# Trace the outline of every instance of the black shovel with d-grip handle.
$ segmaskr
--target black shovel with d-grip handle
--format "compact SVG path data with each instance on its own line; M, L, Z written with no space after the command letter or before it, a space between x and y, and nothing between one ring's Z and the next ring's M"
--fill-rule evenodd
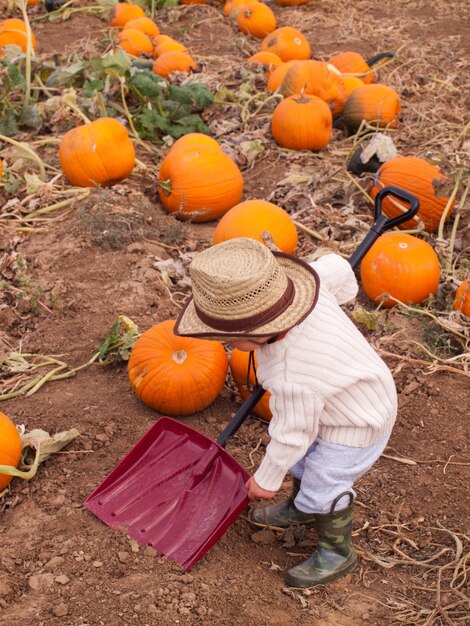
M158 554L179 563L187 570L202 557L225 532L248 504L248 496L245 484L249 477L248 472L224 449L228 441L238 430L266 391L258 386L241 406L216 441L177 420L161 416L156 422L85 501L85 506L108 526L126 533L142 545L152 546ZM389 186L382 189L375 198L373 226L348 262L355 268L378 237L386 231L412 218L419 210L419 202L414 196L396 187ZM390 219L383 215L381 210L383 198L390 195L409 204L410 208L400 216Z

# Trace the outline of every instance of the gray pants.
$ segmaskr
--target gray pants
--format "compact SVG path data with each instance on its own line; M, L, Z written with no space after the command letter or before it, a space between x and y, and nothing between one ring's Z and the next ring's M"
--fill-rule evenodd
M301 488L295 500L295 506L303 512L320 514L329 513L334 499L343 492L350 491L355 495L352 485L364 473L369 470L382 453L388 442L390 433L373 445L365 448L352 447L336 444L317 438L309 448L305 456L289 470L295 478L301 479ZM349 505L349 498L345 496L335 505L335 510L340 510Z

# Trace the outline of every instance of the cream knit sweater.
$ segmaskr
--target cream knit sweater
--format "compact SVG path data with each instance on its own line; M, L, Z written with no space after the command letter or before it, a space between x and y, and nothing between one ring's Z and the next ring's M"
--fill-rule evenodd
M337 254L328 254L311 264L320 278L320 290L316 306L306 319L287 333L284 338L272 344L265 344L257 350L258 369L257 374L258 380L271 395L270 406L273 416L269 426L270 441L266 449L266 454L253 478L264 489L275 491L279 489L288 470L303 457L317 436L329 442L354 447L367 447L389 434L395 421L397 410L396 390L392 376L388 368L339 305L347 302L356 296L358 288L356 278L348 262Z

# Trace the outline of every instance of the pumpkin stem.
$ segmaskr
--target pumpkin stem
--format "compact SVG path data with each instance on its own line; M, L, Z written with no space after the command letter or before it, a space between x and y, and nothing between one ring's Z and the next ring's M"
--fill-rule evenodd
M395 58L395 53L391 52L383 52L375 55L370 58L366 61L367 65L372 66L384 58Z
M184 350L179 350L174 352L173 351L172 357L174 361L178 364L183 364L187 358L187 352Z
M159 181L159 186L165 194L165 195L169 196L171 194L172 188L171 181L170 179L162 181Z

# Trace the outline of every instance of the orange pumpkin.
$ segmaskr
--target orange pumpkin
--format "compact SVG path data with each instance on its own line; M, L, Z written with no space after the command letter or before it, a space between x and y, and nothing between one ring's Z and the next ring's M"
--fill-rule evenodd
M368 84L374 82L374 75L371 71L371 69L362 55L356 52L347 51L338 54L331 57L327 62L334 65L342 74L354 74L361 78L364 84Z
M282 63L270 73L269 78L267 85L267 89L272 92L279 90L286 75L289 70L294 64L299 61L294 60Z
M461 283L456 292L453 307L454 310L459 310L464 315L470 318L470 276Z
M194 149L199 149L210 148L218 150L222 150L222 149L216 140L209 136L202 133L189 133L181 137L175 141L170 150L174 155L178 150L186 151Z
M171 150L162 161L159 174L159 196L166 210L181 219L197 222L206 222L219 218L240 201L243 191L243 177L236 163L221 150L205 146L183 150Z
M230 17L236 19L239 9L245 5L250 3L260 1L258 0L226 0L223 11L225 15Z
M128 374L130 382L136 394L145 404L158 411L172 416L193 414L206 408L217 398L223 388L228 368L228 357L221 342L196 338L176 336L173 331L175 320L168 320L160 323L143 333L133 346L128 363Z
M162 76L164 78L168 78L172 73L177 71L189 74L193 70L197 70L197 65L193 58L187 53L180 51L174 50L163 53L156 60L154 64L153 63L152 71L158 75Z
M291 217L284 209L270 202L262 200L249 200L236 205L225 214L217 225L213 238L214 245L233 238L244 237L252 238L268 245L274 244L278 249L289 254L293 254L298 242L297 230Z
M342 81L346 91L346 98L348 98L351 93L356 89L364 85L364 82L360 78L353 76L349 76L343 75L345 76L341 76Z
M282 64L282 60L275 54L270 52L261 51L251 56L246 62L249 64L263 65L267 70L269 75L278 67Z
M306 4L310 2L310 0L275 0L275 4L282 6L296 6Z
M116 38L119 47L123 49L131 55L138 56L142 54L151 55L153 51L153 44L149 36L148 36L140 30L130 29L126 26L123 30L119 32Z
M8 45L15 45L21 48L24 53L27 49L27 31L25 22L23 20L15 18L11 18L0 21L0 49ZM31 30L31 43L33 52L36 47L36 38ZM2 50L0 50L0 57L4 54Z
M274 53L285 62L292 60L302 60L309 59L311 55L311 48L309 42L300 31L292 27L281 27L274 31L263 40L260 47L261 51L270 52Z
M154 21L147 17L139 17L141 18L136 18L129 21L125 24L126 29L132 29L139 30L145 34L152 39L153 38L159 35L160 31L157 25Z
M28 7L37 6L39 0L27 0L27 5Z
M355 133L359 128L363 120L380 128L393 128L397 126L398 122L398 117L401 109L399 96L393 88L382 84L367 84L354 90L347 99L343 111L343 119L350 133Z
M165 41L161 43L154 47L153 57L157 58L166 52L174 51L178 51L183 52L189 55L189 51L184 45L179 42L175 40L171 40L169 41Z
M247 386L247 376L248 370L249 352L233 349L231 354L230 365L231 373L240 395L243 401L249 396L250 392ZM253 412L263 420L268 421L273 417L269 405L270 393L266 392L261 399L255 406ZM255 385L255 374L251 368L249 378L250 388ZM256 350L254 353L255 367L257 366Z
M17 429L11 420L4 414L0 411L0 465L5 465L17 467L21 457L22 445L20 437ZM12 475L0 474L0 492L9 484L12 479Z
M276 17L272 10L266 5L261 2L251 2L241 8L237 15L237 23L240 30L245 34L249 34L260 39L264 38L267 34L272 32L276 27Z
M109 22L110 26L121 28L128 22L133 19L145 17L145 12L140 6L124 2L119 2L112 9Z
M362 261L360 269L362 286L368 297L377 302L383 302L384 307L388 308L396 305L395 301L389 298L385 298L385 293L405 303L420 303L429 296L435 294L438 288L440 275L439 259L433 248L425 241L406 233L392 232L383 235L375 242Z
M420 206L417 216L423 221L425 230L429 232L436 232L449 199L447 194L439 194L439 188L449 179L443 175L438 167L429 163L423 159L415 157L397 157L385 162L379 169L375 178L375 183L370 190L370 194L373 199L379 190L388 185L394 185L403 189L416 196L420 202ZM401 205L396 200L392 202L389 197L384 199L382 207L385 214L390 217L397 216L404 211L399 209ZM403 229L416 228L419 222L416 218L399 225ZM455 203L454 199L445 219L450 219Z
M319 150L325 147L331 139L333 120L331 110L326 102L315 96L308 96L299 95L286 98L278 104L272 116L272 133L277 145L294 150Z
M346 90L340 76L335 72L330 70L327 63L321 61L309 60L302 60L293 64L286 74L280 88L280 93L285 96L289 96L301 93L305 95L313 95L318 97L325 101L331 109L333 116L338 116L343 109L346 98Z
M100 118L92 122L72 129L65 134L60 145L59 155L63 173L73 185L82 187L109 186L120 181L132 172L135 162L135 150L124 125L112 118Z

